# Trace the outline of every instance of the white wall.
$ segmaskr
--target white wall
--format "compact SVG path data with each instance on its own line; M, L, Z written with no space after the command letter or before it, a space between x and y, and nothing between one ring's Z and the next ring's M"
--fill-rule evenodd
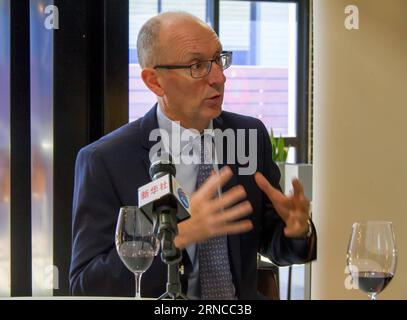
M366 299L366 295L356 290L346 290L344 285L347 245L353 221L363 219L380 219L394 221L399 252L398 268L395 277L386 290L377 297L381 299L407 299L407 212L407 0L314 0L315 55L314 158L314 218L318 233L318 261L312 265L312 299ZM345 15L344 10L349 3L358 6L360 30L347 31L344 26Z

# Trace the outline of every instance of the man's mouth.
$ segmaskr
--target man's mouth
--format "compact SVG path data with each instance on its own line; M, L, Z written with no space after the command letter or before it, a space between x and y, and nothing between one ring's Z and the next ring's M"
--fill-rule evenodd
M215 100L220 98L222 96L219 94L215 94L217 95L214 95L206 99L212 100Z

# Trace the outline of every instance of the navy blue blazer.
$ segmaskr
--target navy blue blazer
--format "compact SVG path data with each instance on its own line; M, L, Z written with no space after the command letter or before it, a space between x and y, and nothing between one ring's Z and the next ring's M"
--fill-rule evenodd
M148 154L150 149L156 142L148 140L151 130L158 128L155 105L145 116L116 130L80 150L76 160L73 205L73 227L72 252L70 272L70 290L73 295L108 296L134 296L134 276L120 260L115 247L115 230L120 206L138 204L138 188L150 181L148 170L150 165ZM248 199L253 207L253 213L249 216L254 226L250 232L228 236L228 248L234 284L239 299L257 299L257 264L256 253L260 252L279 265L285 265L310 261L316 258L316 238L314 229L312 240L286 238L283 233L284 224L265 194L257 187L253 175L237 175L239 164L231 164L231 168L235 174L223 189L223 192L239 183L245 187ZM215 129L257 129L257 170L263 173L273 186L279 187L280 171L272 160L269 134L260 120L227 112L223 112L213 122ZM142 295L148 297L157 297L166 291L167 267L157 254L151 266L143 275L141 286ZM191 268L187 253L183 252L183 259L185 273L181 278L183 292L187 289L187 275Z

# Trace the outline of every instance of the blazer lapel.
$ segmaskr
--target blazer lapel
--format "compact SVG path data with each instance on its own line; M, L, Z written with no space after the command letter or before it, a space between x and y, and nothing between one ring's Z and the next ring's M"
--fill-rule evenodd
M158 105L157 102L143 118L141 124L142 139L141 142L143 146L146 150L143 154L145 168L149 175L149 170L151 163L149 156L149 152L152 147L158 142L156 141L150 141L149 137L152 130L159 128L157 117L157 111ZM184 249L182 253L183 258L180 265L185 266L185 274L186 274L192 271L192 264L188 254ZM185 290L186 282L186 276L181 276L182 285Z

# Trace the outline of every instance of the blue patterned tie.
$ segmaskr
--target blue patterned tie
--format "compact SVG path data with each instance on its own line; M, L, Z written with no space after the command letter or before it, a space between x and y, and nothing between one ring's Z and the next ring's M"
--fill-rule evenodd
M220 237L212 238L199 244L198 245L199 267L199 273L201 289L201 299L206 300L228 300L235 299L235 288L233 284L229 261L227 243L227 236L218 236ZM197 184L197 190L210 175L213 168L211 157L204 147L204 135L202 135L201 144L201 162L198 169Z

